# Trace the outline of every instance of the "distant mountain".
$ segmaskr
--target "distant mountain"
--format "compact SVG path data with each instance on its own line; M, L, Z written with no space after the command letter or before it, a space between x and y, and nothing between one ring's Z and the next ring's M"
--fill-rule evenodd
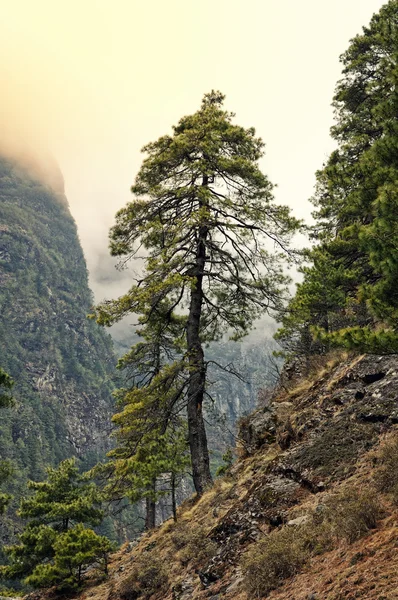
M85 466L91 465L109 447L110 417L112 413L112 378L116 361L110 336L93 321L86 319L94 300L88 286L88 274L76 227L64 195L62 177L55 165L24 159L23 167L20 161L0 157L0 364L15 380L14 394L16 401L15 408L2 411L0 426L0 456L10 458L15 466L14 492L18 495L26 478L41 479L44 475L44 467L72 455L80 456Z

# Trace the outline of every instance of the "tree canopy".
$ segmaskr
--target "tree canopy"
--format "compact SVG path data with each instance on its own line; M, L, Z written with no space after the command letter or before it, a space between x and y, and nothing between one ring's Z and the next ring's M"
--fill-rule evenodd
M0 408L2 408L10 406L12 402L12 397L10 391L14 383L11 377L0 367Z
M11 377L0 367L0 408L5 408L10 406L13 401L10 391L14 383ZM13 471L10 461L0 459L0 485L4 483L11 475ZM0 492L0 515L4 513L11 498L10 495Z
M91 561L104 559L103 552L108 552L111 548L111 543L83 526L84 522L95 526L101 522L103 514L99 507L99 497L94 484L86 482L85 477L79 474L75 459L67 459L56 468L47 468L48 479L42 482L29 482L28 486L34 493L30 496L21 500L19 514L27 523L19 538L19 543L5 548L11 562L8 566L1 567L0 574L5 579L24 578L26 582L40 588L62 583L71 586L80 584L82 566Z
M284 318L284 329L279 336L300 339L299 329L305 325L312 326L323 344L334 344L357 348L364 351L391 352L398 351L398 338L396 334L398 314L398 253L396 241L398 236L398 198L397 187L398 125L397 120L398 98L397 84L398 78L398 1L391 0L372 19L369 26L352 40L348 49L342 56L343 78L338 82L334 99L336 123L330 132L337 142L337 148L317 175L317 185L314 199L316 224L313 229L313 235L318 244L309 254L312 265L305 270L303 283L298 286L297 294Z
M176 313L185 317L184 328L183 362L187 380L183 383L194 484L199 495L211 481L206 435L203 418L203 402L206 396L206 366L202 344L220 338L226 333L237 340L247 333L262 313L282 308L288 280L282 269L282 260L289 259L289 240L300 224L291 216L288 208L273 203L272 185L260 169L258 162L263 156L264 144L252 128L246 129L233 123L234 115L223 108L224 96L218 91L204 95L201 107L196 113L182 118L173 129L173 133L145 146L143 150L146 156L132 188L134 200L116 214L116 223L110 234L111 254L123 257L122 262L140 258L143 265L142 274L136 278L128 293L116 300L102 303L96 310L99 323L109 325L132 312L150 319L163 302L169 307L163 317L166 324Z

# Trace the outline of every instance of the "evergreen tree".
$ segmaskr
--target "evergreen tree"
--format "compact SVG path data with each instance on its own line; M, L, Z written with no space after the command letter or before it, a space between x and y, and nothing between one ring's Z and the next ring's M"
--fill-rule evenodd
M12 403L12 396L10 395L10 391L14 383L12 379L4 370L0 368L0 408L9 407ZM0 487L12 474L13 470L9 461L5 460L0 460ZM11 498L10 495L0 492L0 515L4 513Z
M313 232L319 246L310 254L314 264L304 273L304 278L284 320L285 327L289 324L301 327L315 325L314 331L323 344L335 344L367 351L395 352L398 347L397 325L398 321L398 252L397 248L398 230L398 125L397 121L398 99L398 0L390 0L351 43L347 51L342 55L343 78L338 82L334 99L336 123L331 132L338 145L321 171L317 172L317 186L314 201L317 210L314 214L317 222ZM324 308L322 318L312 310L322 296Z
M42 564L54 565L54 559L57 542L60 536L79 524L86 523L97 525L102 519L102 512L99 508L99 499L95 484L86 483L84 476L80 475L74 459L69 459L62 462L57 469L53 468L47 468L48 478L46 482L29 482L28 487L35 493L31 496L21 500L20 508L18 513L21 518L28 521L23 531L19 536L19 543L5 549L11 560L11 565L2 568L1 573L4 578L13 579L33 576L32 583L38 575L44 573Z
M54 556L52 562L41 563L34 569L31 575L26 578L26 583L36 588L45 588L55 585L61 589L72 589L78 587L82 582L84 568L93 564L99 567L106 576L108 572L108 554L115 547L106 537L97 535L93 530L86 528L80 523L57 536L53 543Z
M9 479L13 472L12 466L11 466L10 462L5 460L0 460L0 486ZM0 515L4 513L11 499L11 495L1 492L0 493Z
M14 383L11 377L0 367L0 408L9 407L12 403L12 397L10 391Z
M111 251L113 255L144 259L143 274L126 295L115 301L105 302L96 309L99 323L109 324L131 312L141 313L144 304L152 311L165 300L171 313L178 310L186 314L185 337L185 359L188 376L185 398L194 485L199 495L211 481L207 443L203 414L203 402L206 396L206 366L202 343L221 338L227 332L237 339L245 335L263 312L280 308L287 279L282 272L281 259L286 258L289 239L299 224L289 213L289 208L273 204L272 185L259 169L258 162L263 154L263 142L255 136L255 129L245 129L232 123L233 115L222 108L224 95L214 91L205 95L199 112L181 119L171 135L166 135L144 147L143 151L147 154L132 189L135 199L116 215L116 224L111 232Z
M118 363L118 368L126 371L127 380L132 386L119 390L116 395L121 410L112 418L117 427L115 432L117 447L108 454L108 462L104 465L100 465L93 471L98 475L106 476L107 483L104 489L105 495L110 500L126 496L134 503L144 498L146 502L145 530L153 528L156 522L156 499L167 492L164 487L164 479L167 473L172 478L174 495L178 477L186 468L186 438L183 421L178 415L178 399L182 397L186 381L183 375L183 364L181 360L181 331L186 319L170 314L164 303L140 319L146 323L137 332L141 339ZM156 483L159 476L163 482L161 488L157 489Z

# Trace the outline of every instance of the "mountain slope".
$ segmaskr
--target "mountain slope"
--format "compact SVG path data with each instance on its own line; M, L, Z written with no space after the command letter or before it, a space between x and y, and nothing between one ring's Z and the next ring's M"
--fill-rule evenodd
M109 445L110 416L112 412L111 377L116 360L114 356L110 337L93 322L86 319L93 301L88 285L86 264L78 238L76 227L63 192L62 176L52 168L50 177L45 175L52 185L45 183L35 164L23 168L17 161L0 157L0 364L15 380L14 395L17 403L14 408L3 412L0 427L0 455L12 459L15 466L14 491L18 495L25 478L41 479L45 475L44 468L74 454L80 456L86 465L91 464Z
M242 437L241 456L227 478L218 481L198 502L188 501L179 509L179 523L167 522L135 543L126 546L113 557L109 581L83 591L92 599L131 600L141 598L180 600L208 598L215 600L246 600L267 597L280 600L396 599L398 582L396 549L398 514L398 356L349 356L329 363L311 379L301 379L289 389L280 390L267 408L259 410L246 420ZM270 563L275 571L270 574Z

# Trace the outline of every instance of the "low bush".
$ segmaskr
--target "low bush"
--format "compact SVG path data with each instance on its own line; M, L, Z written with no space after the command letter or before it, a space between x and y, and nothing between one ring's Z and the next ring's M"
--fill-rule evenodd
M351 487L338 494L331 497L327 504L326 513L326 518L331 527L334 536L338 539L345 539L348 543L352 543L365 535L371 530L376 528L378 519L383 515L383 512L375 490L370 488L360 489Z
M384 443L378 455L379 465L375 472L374 481L377 491L388 494L391 498L394 504L398 505L398 434L396 434Z
M376 496L375 491L370 488L360 490L352 487L331 496L325 504L310 517L308 521L300 525L286 526L269 534L261 540L252 545L242 559L242 566L245 590L250 598L262 598L282 584L284 580L298 573L312 556L321 554L332 549L335 542L344 538L350 544L364 535L377 526L377 521L382 515L382 510Z
M251 598L261 598L280 585L284 579L288 578L299 572L309 557L309 552L305 547L301 534L301 527L284 527L283 529L276 531L253 545L243 558L242 563L245 590Z
M172 541L178 553L178 557L182 564L186 565L191 562L195 567L200 566L205 562L214 556L217 550L217 544L208 538L203 528L198 525L187 524L183 523L178 523L175 528L171 536Z
M139 598L149 599L152 594L167 591L168 583L168 577L166 569L162 561L155 556L154 552L145 552L137 557L133 564L128 577L122 581L119 587L119 597L123 600L135 600Z

